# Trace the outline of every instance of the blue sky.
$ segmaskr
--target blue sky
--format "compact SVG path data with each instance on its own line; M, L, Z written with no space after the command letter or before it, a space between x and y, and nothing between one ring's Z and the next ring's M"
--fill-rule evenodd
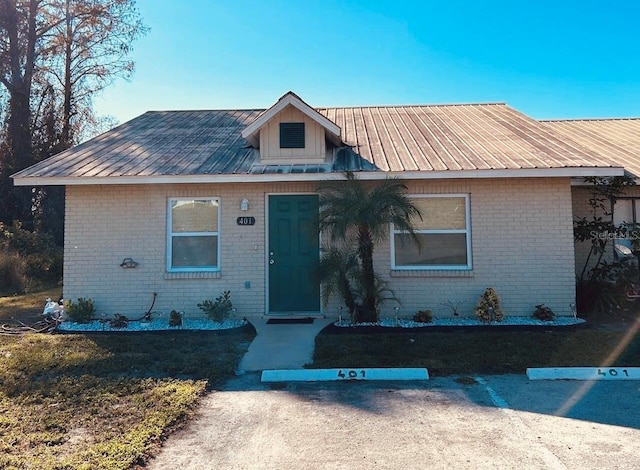
M191 109L262 108L269 106L290 89L314 107L363 105L504 102L534 118L640 117L640 2L633 0L503 0L469 1L457 0L387 1L365 0L137 0L137 5L151 32L134 45L135 74L130 81L118 80L95 101L97 113L113 115L122 123L148 110Z

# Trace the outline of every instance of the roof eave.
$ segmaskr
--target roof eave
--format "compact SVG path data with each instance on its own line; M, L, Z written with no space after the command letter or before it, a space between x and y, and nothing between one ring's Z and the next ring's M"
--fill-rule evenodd
M179 175L131 176L96 177L84 177L54 176L50 177L36 176L22 176L14 175L14 185L19 186L55 186L137 184L183 184L206 183L246 183L320 181L341 176L342 172L322 172L293 174L289 173L263 174L250 174L246 173L228 174ZM378 171L368 172L357 172L359 178L365 180L379 180L391 177L406 180L469 179L508 178L541 178L552 177L581 178L589 176L624 176L624 169L620 167L571 167L569 168L541 168L519 169L424 171L411 171L389 172Z

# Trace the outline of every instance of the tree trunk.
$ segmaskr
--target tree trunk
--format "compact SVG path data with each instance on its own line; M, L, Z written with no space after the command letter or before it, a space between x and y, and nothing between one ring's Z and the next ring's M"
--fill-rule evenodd
M366 322L378 322L378 313L376 309L376 298L375 275L373 264L373 250L374 246L370 231L361 228L359 231L358 242L358 252L362 264L363 278L362 282L363 286L363 300L362 309L357 316L360 316L359 321Z
M65 7L65 28L64 69L64 88L63 111L61 138L61 142L62 148L70 148L72 143L71 127L72 109L72 86L71 81L72 51L73 36L72 19L70 4L70 0L66 0Z
M8 75L1 78L9 93L9 113L7 125L7 149L4 159L2 177L4 183L9 181L10 174L23 169L34 163L31 136L31 112L30 101L32 86L33 73L35 65L35 51L37 39L36 20L39 0L30 0L26 26L20 22L15 0L5 0L4 9L6 16L4 20L4 26L7 33L8 60L9 66ZM29 220L31 212L31 196L29 188L14 188L12 200L8 206L9 214L5 214L5 218Z

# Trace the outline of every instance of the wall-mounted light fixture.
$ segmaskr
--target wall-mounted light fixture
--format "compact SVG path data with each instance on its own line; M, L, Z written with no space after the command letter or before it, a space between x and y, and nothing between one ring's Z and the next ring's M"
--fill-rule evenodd
M240 210L243 211L248 211L249 209L249 203L248 199L242 199L240 203Z
M120 263L120 267L125 268L136 268L138 265L137 261L136 263L132 258L124 258L121 264Z

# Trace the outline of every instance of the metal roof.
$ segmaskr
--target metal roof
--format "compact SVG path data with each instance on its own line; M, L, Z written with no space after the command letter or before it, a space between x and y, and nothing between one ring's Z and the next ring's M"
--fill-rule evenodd
M480 177L484 175L502 175L509 170L516 177L518 170L542 170L544 176L544 170L564 169L564 176L590 174L598 169L606 169L610 173L622 172L606 151L567 137L565 132L548 123L541 123L503 104L469 104L458 105L317 108L318 112L340 128L343 145L334 149L326 164L263 165L259 162L259 153L240 134L266 111L264 110L159 111L148 112L95 138L43 161L14 175L16 184L93 184L113 182L191 181L210 181L213 174L219 181L231 176L244 175L246 182L265 175L302 175L313 178L347 169L365 172L404 174L408 177Z
M588 147L609 158L618 165L624 167L626 171L635 177L640 177L640 117L630 119L597 119L541 121L555 131L563 134L584 146Z

